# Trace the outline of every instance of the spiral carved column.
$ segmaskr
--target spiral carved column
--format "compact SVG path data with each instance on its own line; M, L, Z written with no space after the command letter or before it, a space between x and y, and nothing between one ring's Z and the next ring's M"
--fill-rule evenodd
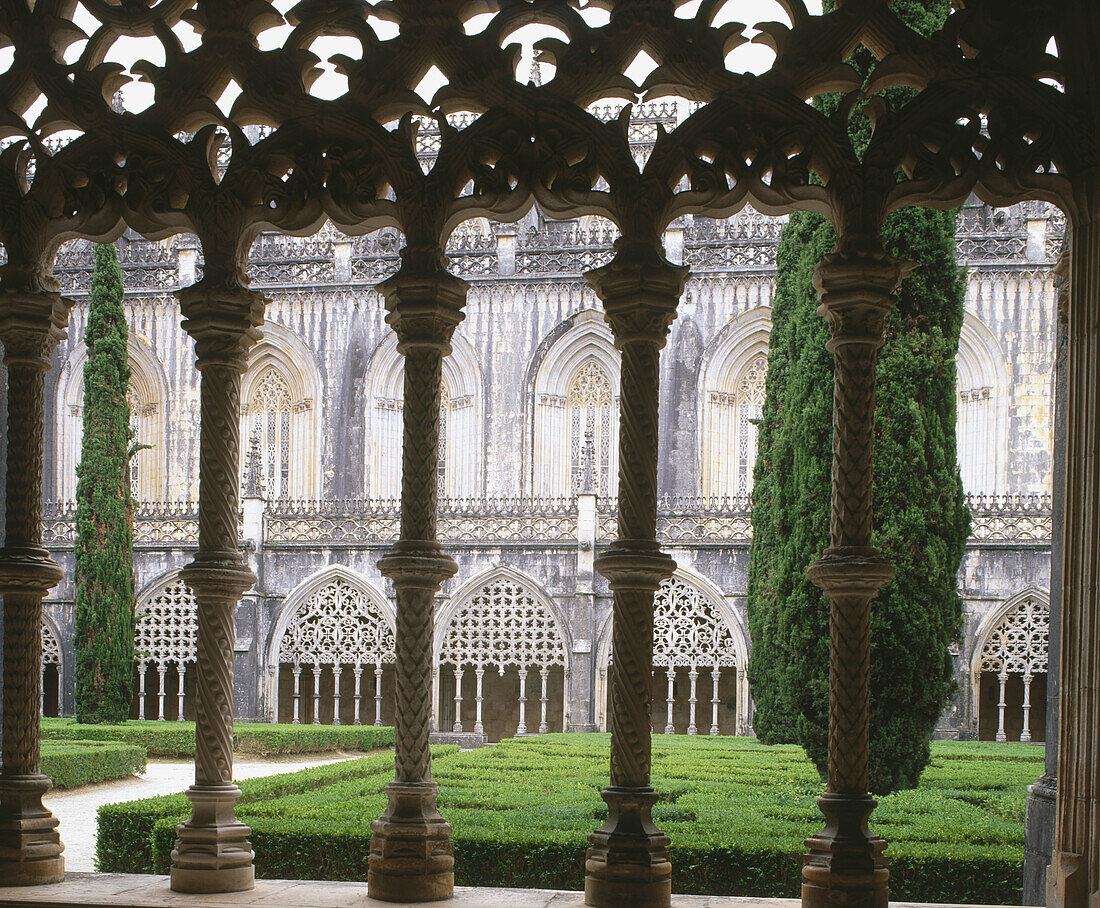
M0 589L4 605L3 687L3 749L0 776L0 885L29 885L59 882L64 878L63 846L57 829L58 821L41 801L52 782L40 772L40 710L41 706L42 598L64 575L41 544L44 407L44 378L54 346L64 336L68 308L58 293L4 293L0 297L0 332L8 374L8 448L6 490L6 542L0 553Z
M872 597L894 576L894 569L872 545L872 494L876 353L883 343L885 320L893 304L893 295L911 266L882 254L829 254L817 265L814 280L821 302L818 312L830 323L831 339L826 345L835 358L833 456L830 546L808 572L810 579L824 591L830 603L830 690L828 786L818 803L826 818L826 829L807 840L803 866L802 904L815 908L887 908L889 876L882 839L869 831L868 819L876 803L868 792L868 755L870 611Z
M380 819L373 821L367 891L372 898L403 902L439 900L451 897L454 889L452 829L436 808L438 785L432 780L429 741L432 718L432 654L434 630L434 596L457 569L453 560L442 552L437 533L439 441L443 357L449 353L454 328L462 319L467 284L446 272L439 249L406 249L401 271L380 285L404 361L402 493L400 538L379 563L379 570L393 582L396 598L396 711L395 780L387 786L388 805Z
M622 356L618 504L619 537L594 564L613 590L610 785L601 793L608 806L608 820L590 835L586 859L585 904L607 908L629 905L639 908L662 908L671 902L671 866L667 849L670 840L653 823L650 811L658 796L650 785L651 739L651 692L654 592L675 571L676 563L659 549L656 539L659 360L687 275L687 269L667 263L657 245L627 245L620 241L615 258L606 266L589 273L588 278L601 299Z
M195 782L186 793L192 804L192 816L177 828L177 841L171 856L171 889L182 892L199 893L229 892L250 889L254 886L253 852L248 839L250 829L236 820L234 808L241 792L233 782L233 667L235 636L235 608L242 594L254 584L255 577L245 564L238 545L240 454L240 395L248 348L258 339L264 304L263 295L247 290L206 289L200 284L180 293L185 329L195 339L200 383L199 548L194 560L180 574L195 596L198 619Z
M1053 567L1062 572L1061 689L1057 786L1052 860L1047 873L1047 905L1053 908L1094 908L1100 904L1100 691L1097 677L1100 672L1100 514L1100 458L1096 442L1100 416L1100 323L1097 319L1097 306L1100 301L1100 210L1100 177L1094 179L1097 188L1091 195L1092 212L1082 211L1074 220L1071 244L1067 342L1068 350L1066 389L1065 522L1062 564Z

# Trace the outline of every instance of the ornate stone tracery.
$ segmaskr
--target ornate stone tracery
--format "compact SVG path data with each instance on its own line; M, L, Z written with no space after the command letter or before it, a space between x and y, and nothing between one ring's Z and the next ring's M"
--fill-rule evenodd
M197 660L197 640L198 626L196 601L190 589L175 575L142 597L136 605L135 639L135 659L138 667L137 718L166 719L165 702L168 695L167 683L174 680L176 687L176 719L184 719L185 685L187 671ZM155 713L150 707L152 698L156 704Z
M975 687L977 688L978 674L987 672L996 675L999 685L996 740L1006 741L1006 690L1011 676L1019 676L1022 683L1022 707L1023 717L1020 740L1026 743L1032 740L1030 716L1032 684L1037 675L1045 675L1047 671L1050 624L1049 606L1044 599L1035 594L1023 597L1003 610L998 623L989 632L976 655Z

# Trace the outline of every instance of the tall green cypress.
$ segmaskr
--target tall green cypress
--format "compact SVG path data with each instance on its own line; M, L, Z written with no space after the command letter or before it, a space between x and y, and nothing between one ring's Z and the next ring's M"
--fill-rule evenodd
M874 465L874 543L897 569L896 577L872 602L870 737L871 789L879 793L915 786L929 758L929 739L954 686L950 647L961 631L961 603L955 582L970 524L956 461L955 359L963 316L964 279L955 261L954 213L912 208L892 213L882 229L887 253L919 264L903 284L888 323L878 365ZM749 586L749 622L753 648L748 672L756 705L755 730L765 742L800 742L823 773L827 766L828 704L828 600L805 576L806 568L827 548L831 461L833 360L824 347L828 334L812 284L813 268L836 241L832 228L818 215L794 214L781 237L769 367L753 499L753 534ZM950 9L949 0L897 0L894 9L914 28L928 34L941 25ZM856 149L865 148L871 129L865 117L853 117L851 131ZM910 95L905 89L886 92L887 104L900 104ZM856 55L855 65L868 72L869 59ZM820 99L824 109L835 109L836 98Z
M76 715L79 722L116 723L127 719L132 699L134 652L134 580L132 542L132 504L129 478L128 449L131 433L127 392L130 376L127 354L128 329L123 306L122 277L114 245L97 245L85 342L89 352L84 371L84 409L81 459L77 469L77 507L75 644L76 652Z

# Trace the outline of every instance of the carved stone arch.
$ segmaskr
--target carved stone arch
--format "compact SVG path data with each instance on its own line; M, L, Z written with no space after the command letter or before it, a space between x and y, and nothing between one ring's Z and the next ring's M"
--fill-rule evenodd
M269 708L274 720L298 723L302 721L363 724L362 700L373 699L373 723L383 724L383 700L392 701L393 667L395 660L395 615L387 598L365 578L343 566L328 566L312 574L287 596L272 627L266 650ZM392 703L387 704L386 713L392 712Z
M198 615L195 597L183 581L178 570L172 570L158 576L145 585L136 598L134 643L138 682L135 698L136 707L131 713L138 718L174 718L180 721L186 716L189 666L197 662Z
M438 727L460 733L471 721L474 734L487 734L490 740L527 732L527 701L537 689L541 712L537 723L539 732L569 727L568 695L572 648L565 617L535 579L510 567L497 567L464 583L438 613L433 650L437 682L435 712ZM488 701L494 712L483 720L482 701ZM471 713L470 699L477 705Z
M285 599L272 626L266 649L266 666L270 669L279 666L280 647L291 624L302 609L307 606L310 600L333 583L340 582L359 592L385 620L392 635L396 620L393 608L387 597L375 588L366 578L343 566L331 565L316 572L301 582Z
M61 716L64 698L62 688L65 671L64 649L61 645L61 634L56 622L43 611L42 616L41 712L43 716Z
M137 500L165 500L167 484L167 434L169 399L167 376L159 359L145 340L132 332L127 336L127 351L131 374L130 384L131 424L135 431L135 441L151 445L151 448L137 452L132 460L131 487ZM76 467L80 460L83 429L84 370L89 351L81 340L74 347L62 368L57 390L57 487L59 500L74 500L76 493Z
M477 498L483 491L484 410L483 375L479 358L468 340L456 331L451 341L452 352L443 359L443 386L440 464L440 491L443 498ZM387 337L378 345L368 365L366 469L367 497L373 499L394 499L400 496L404 359L398 351L396 335L389 331Z
M998 726L996 740L1008 740L1005 730L1006 710L1006 692L1010 679L1024 686L1022 700L1014 704L1023 707L1024 716L1020 741L1031 741L1033 727L1041 734L1043 729L1038 723L1032 727L1029 716L1032 705L1040 702L1031 698L1031 682L1035 676L1046 674L1049 642L1049 594L1036 587L1030 587L1013 596L987 614L976 632L970 659L971 701L980 736L982 729L983 702L981 692L983 673L996 675L999 681Z
M721 675L728 671L730 678L736 677L736 704L732 730L738 734L748 733L751 726L751 703L745 671L747 667L749 650L748 634L742 620L719 587L703 575L689 568L678 567L672 578L663 582L655 598L655 621L653 666L656 674L664 676L671 664L674 672L681 669L710 670L717 664ZM725 642L697 654L694 660L687 651L669 660L669 654L661 651L662 643L668 641L670 633L662 633L662 597L670 590L689 593L697 598L703 609L699 616L705 623L713 623L717 634ZM597 638L595 661L597 675L595 689L597 727L604 729L607 725L607 680L611 654L613 620L610 612L601 624ZM717 711L704 709L700 715L702 727L718 728ZM654 723L660 726L657 704L659 698L655 695Z
M241 434L242 467L247 458L253 433L259 436L265 494L270 499L283 498L306 499L316 498L320 493L321 404L324 398L323 385L314 354L294 332L277 323L266 322L263 328L263 338L250 349L247 368L242 381L241 400L242 411Z
M698 447L700 459L701 495L709 497L721 497L750 494L752 485L752 472L755 461L757 428L753 420L760 418L771 327L771 307L762 306L746 312L729 322L708 344L704 356L705 367L698 404L701 438Z
M995 494L1005 489L1008 454L1008 420L1011 377L1006 358L994 334L976 315L967 311L962 325L956 362L958 403L957 428L958 459L965 491L974 494Z
M576 494L577 475L587 442L587 432L592 431L593 471L598 493L608 497L616 494L617 483L618 413L620 356L601 311L586 308L570 318L567 328L556 335L552 343L539 351L533 364L530 403L532 418L530 485L533 497L558 498ZM577 383L584 380L586 371L602 377L609 398L605 414L602 409L574 407L573 395Z

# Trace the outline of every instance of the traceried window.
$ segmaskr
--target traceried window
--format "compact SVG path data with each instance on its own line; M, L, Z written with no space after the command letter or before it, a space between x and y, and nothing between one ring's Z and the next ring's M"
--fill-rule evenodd
M41 708L43 716L60 716L62 703L61 688L61 650L58 640L49 624L43 620L42 625L42 673Z
M137 704L137 718L172 718L183 720L185 713L185 690L188 666L197 660L197 608L193 594L178 577L169 581L137 604L135 634L135 659L138 669Z
M960 386L958 391L957 442L960 471L964 489L968 492L986 494L996 491L996 468L998 451L995 450L996 400L995 390L988 386L965 388Z
M767 369L767 352L761 351L754 355L729 387L709 392L710 422L710 483L708 494L716 497L748 495L752 489L754 468L757 454L758 426L764 400Z
M1007 408L1010 379L1004 355L992 333L976 316L968 312L961 328L956 366L957 376L957 456L964 490L970 494L987 495L1004 491L1006 463L1008 459Z
M442 725L460 734L465 726L478 734L487 733L490 740L528 732L527 700L539 696L538 733L561 727L565 647L556 621L544 605L518 580L502 577L484 585L455 615L448 626L440 654L440 682L447 685L447 694L441 696L447 713ZM511 699L516 708L503 717L501 707ZM493 705L490 716L483 715L483 700Z
M375 725L382 725L383 668L395 662L395 632L379 606L357 586L337 577L324 585L298 606L279 644L278 661L291 676L290 702L293 710L288 717L294 724L302 721L362 724L364 718L362 704L364 696L374 700L373 719ZM306 691L302 689L302 669L308 669ZM365 669L369 669L365 689L363 676Z
M263 478L268 499L290 497L291 426L292 400L288 383L277 369L270 367L261 376L256 384L249 402L250 428L252 438L258 436Z
M595 492L601 496L609 495L612 487L611 476L612 454L612 384L600 364L594 360L588 360L577 371L571 381L566 402L569 422L570 494L577 495L584 485L586 469L591 469L595 483Z
M981 649L980 670L984 679L989 678L990 691L997 694L997 720L996 741L1009 740L1008 721L1012 722L1012 738L1019 729L1019 740L1026 743L1032 740L1032 707L1044 701L1049 644L1049 607L1037 598L1029 596L1007 614L988 636ZM1033 697L1035 680L1042 680L1043 698ZM990 697L982 697L986 700L984 713L991 713ZM1036 730L1041 734L1043 728L1036 723ZM982 683L983 694L987 686Z

